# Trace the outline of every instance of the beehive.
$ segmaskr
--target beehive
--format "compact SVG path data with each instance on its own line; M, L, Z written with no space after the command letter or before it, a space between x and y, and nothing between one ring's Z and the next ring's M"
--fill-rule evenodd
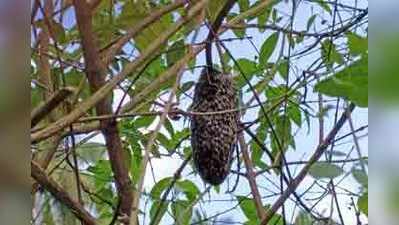
M195 87L193 102L191 109L195 112L207 112L207 115L194 115L191 120L191 142L193 153L194 164L199 174L204 181L213 185L217 185L222 183L230 172L233 151L237 138L238 111L219 113L214 112L229 110L237 108L237 98L235 89L232 80L231 75L227 74L223 74L214 70L210 72L205 68L201 74L198 82Z

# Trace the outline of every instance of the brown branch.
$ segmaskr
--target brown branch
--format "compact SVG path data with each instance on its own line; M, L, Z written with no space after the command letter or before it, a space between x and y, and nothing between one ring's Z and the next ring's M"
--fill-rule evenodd
M217 16L215 20L211 26L207 37L206 52L206 62L209 70L213 68L212 55L212 41L214 40L215 36L218 32L223 20L227 15L230 10L236 2L235 0L227 0L226 4L223 7Z
M93 11L101 4L102 0L93 0L95 1L91 1L89 4L89 7L91 11Z
M82 221L84 225L96 225L95 219L89 212L85 210L83 206L74 200L57 182L47 176L43 169L35 162L31 160L31 175L43 188L49 192L60 202L69 208L74 215L80 220Z
M99 56L98 51L97 38L94 34L92 24L92 17L90 8L85 1L77 0L73 1L75 7L77 23L80 33L82 42L83 54L85 62L85 67L86 73L92 93L96 92L105 85L106 69ZM119 214L129 216L131 211L131 204L133 197L130 178L129 179L128 165L125 165L123 157L123 148L119 134L116 120L112 119L100 121L101 130L104 136L112 170L114 174L114 177L120 200L120 210ZM106 97L96 103L96 111L99 116L103 115L112 114L112 98Z
M312 165L319 160L326 150L329 145L331 144L339 130L342 128L348 118L347 115L353 111L356 105L351 104L345 111L341 116L337 123L334 127L329 133L325 139L317 148L314 153L309 160L309 163L303 168L295 179L293 179L287 188L268 211L265 217L260 224L263 225L267 225L270 220L277 211L297 188L306 176L308 173Z
M50 98L48 99L32 110L31 115L31 127L33 127L36 125L44 118L71 94L73 93L74 89L72 88L67 87L67 88L60 89L60 90L48 97Z
M40 34L38 43L39 65L39 76L40 82L37 82L44 86L43 102L31 112L31 127L33 127L46 117L48 117L48 122L54 122L57 117L62 113L62 109L56 109L58 105L66 99L72 93L72 88L66 88L56 91L57 85L57 81L52 77L50 60L47 54L50 50L50 41L52 30L49 21L49 17L52 13L54 9L53 1L49 0L44 1L44 8L39 1L35 1L37 9L41 11L45 19L48 29L43 29ZM59 133L53 135L48 142L49 146L47 153L44 155L38 152L34 152L32 155L33 160L34 159L38 158L42 168L46 169L51 161L56 151L61 140ZM32 186L32 193L35 193L39 185L35 182Z
M266 212L262 204L261 198L256 181L256 174L253 169L253 164L250 158L248 151L248 146L245 142L244 134L241 131L238 135L238 139L242 153L246 169L246 177L248 180L256 209L258 217L261 221L264 217L265 219Z

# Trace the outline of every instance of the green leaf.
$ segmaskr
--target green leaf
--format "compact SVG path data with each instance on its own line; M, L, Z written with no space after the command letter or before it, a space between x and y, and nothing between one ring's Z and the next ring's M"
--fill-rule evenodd
M262 169L266 169L268 167L266 163L263 162L262 157L264 153L263 149L253 140L252 139L250 143L251 145L251 151L252 149L251 157L254 164L255 165ZM268 124L267 123L265 117L260 117L262 118L258 127L256 130L256 136L258 140L262 143L264 143L267 137ZM258 114L262 113L259 110Z
M311 168L309 172L310 175L317 179L328 178L332 179L341 175L344 173L344 170L340 167L333 164L322 162L316 162Z
M232 29L233 33L239 38L244 38L246 33L246 31L245 27L246 23L245 20L241 19L236 22L236 25L240 25L244 28L236 28ZM234 18L239 15L236 13L230 13L227 17L228 21L232 20Z
M81 158L82 158L90 162L94 163L103 158L106 151L106 147L105 145L101 143L90 142L79 146L76 150Z
M253 220L257 220L256 207L253 200L244 196L236 196L239 203L241 209L244 214L250 221Z
M307 23L307 31L309 31L312 25L313 25L317 15L315 14L313 15L309 18L309 19Z
M67 40L66 39L66 33L63 26L59 23L53 20L51 24L52 24L52 28L56 39L59 44L65 44Z
M162 218L166 212L168 208L169 204L169 202L167 201L163 202L162 206L161 203L161 201L154 201L151 207L150 212L151 223L149 223L155 225L159 224ZM157 211L159 211L157 217L158 218L154 218Z
M170 67L177 61L182 58L185 54L187 49L183 39L180 40L175 42L174 42L170 48L168 50L166 57L167 65Z
M339 72L333 76L326 79L316 84L315 89L316 91L324 94L330 96L339 97L343 97L348 100L352 101L357 105L361 107L368 107L368 59L369 58L365 57L360 60L356 62Z
M32 109L40 104L42 97L42 89L37 87L32 87L31 90L31 107Z
M336 46L335 44L330 41L332 40L325 40L321 45L321 53L323 58L323 62L330 68L335 64L333 63L341 64L343 63L343 59L341 54L337 51Z
M255 166L257 166L262 169L266 169L267 168L267 164L263 162L262 157L264 152L263 151L258 145L255 141L251 141L251 148L252 152L251 154L251 158Z
M165 189L167 189L170 185L173 179L173 177L167 177L157 182L153 187L150 193L150 195L153 199L157 199L160 200L161 195Z
M106 184L112 180L112 172L110 164L108 160L100 160L94 165L89 167L87 170L88 171L94 174L95 178L95 186L98 187L102 187Z
M276 115L273 119L275 126L275 131L276 135L272 134L271 133L272 145L272 152L274 156L276 156L282 151L284 152L288 150L289 143L290 144L292 144L293 138L291 134L291 128L292 130L291 122L287 116L286 115L280 116L281 115Z
M219 0L215 1L209 1L208 5L207 12L208 17L211 22L215 21L216 18L220 11L223 7L226 4L227 0Z
M277 33L273 33L262 45L260 52L259 61L260 65L264 67L267 63L268 62L270 57L274 51L275 48L278 40L278 33L276 32Z
M83 74L75 69L72 69L72 70L66 73L65 76L66 85L71 86L78 87L83 77Z
M165 119L164 124L164 126L172 138L174 136L175 132L172 124L170 120L169 119Z
M364 38L354 33L350 32L349 31L346 35L348 39L348 45L351 55L355 55L364 54L367 52L368 48L368 37Z
M132 26L140 22L147 16L159 7L154 6L146 1L126 1L126 3L122 6L122 10L117 22L123 27ZM134 38L135 44L140 51L142 51L148 47L161 33L169 28L173 23L173 17L171 14L167 14L156 21L147 27L142 31Z
M307 212L301 211L297 216L295 220L295 221L294 225L312 225L313 221L311 216Z
M358 199L357 203L358 207L358 209L366 215L368 215L368 192L366 192Z
M175 225L176 224L183 225L188 225L190 222L192 215L192 207L191 207L189 202L187 201L179 200L177 201L176 201L171 204L172 212L176 221Z
M239 68L241 69L245 76L248 80L251 80L254 75L259 71L255 62L248 59L242 58L240 59L238 59L237 62L238 66L236 65L234 65L234 69L239 75L235 77L235 82L237 86L238 87L242 87L247 84L244 78L241 74Z
M238 0L239 7L240 11L240 13L247 11L249 8L250 4L249 0Z
M277 69L278 69L280 76L285 80L287 80L288 76L288 60L282 60L279 64Z
M130 172L132 176L133 182L136 184L138 181L141 175L141 163L143 159L142 150L142 149L137 139L133 138L130 138L134 140L129 140L129 143L132 150L132 158L130 166Z
M258 72L257 65L254 61L248 60L250 59L240 58L242 59L237 59L238 66L239 66L247 78L251 77L253 75L257 72ZM234 65L235 70L239 71L239 70L236 64L235 67Z
M183 180L185 181L178 181L176 184L176 186L184 192L186 196L190 203L196 200L197 197L199 196L200 192L198 188L193 182L188 180Z
M368 176L363 170L357 169L353 168L355 169L352 169L352 174L353 176L359 184L360 184L364 187L367 188L368 186Z
M136 128L140 128L144 127L145 128L151 125L154 121L156 117L157 116L141 116L143 117L138 117L138 118L134 120L134 125Z
M262 25L266 25L270 16L272 10L272 6L270 6L266 8L258 17L258 24L262 26ZM261 32L263 32L266 30L263 28L259 28L260 33Z
M301 127L302 123L302 118L301 111L298 105L290 104L289 105L287 109L287 114L290 119L296 124L300 127Z
M172 143L170 139L166 137L163 133L158 133L156 137L156 140L158 140L159 144L163 147L169 151L173 151L174 149L173 143ZM156 153L156 157L160 157L160 155L159 150L154 150L154 148L152 154Z
M284 223L284 218L279 214L275 213L272 217L268 223L268 225L281 225L286 224L288 223ZM264 208L267 212L270 208L270 205L266 205Z
M220 185L215 185L217 186L213 186L213 187L215 191L215 192L219 194L220 192Z

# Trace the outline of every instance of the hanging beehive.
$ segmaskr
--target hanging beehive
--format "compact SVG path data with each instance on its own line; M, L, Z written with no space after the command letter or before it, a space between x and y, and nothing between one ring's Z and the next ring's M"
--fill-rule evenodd
M232 80L231 75L227 74L223 74L214 70L204 69L195 88L193 102L191 109L195 112L205 112L209 114L205 115L194 115L191 120L191 142L193 153L194 164L201 177L204 181L213 185L217 185L222 183L230 172L233 151L237 138L238 111L231 112L217 113L214 112L229 110L237 108L237 101L236 92Z

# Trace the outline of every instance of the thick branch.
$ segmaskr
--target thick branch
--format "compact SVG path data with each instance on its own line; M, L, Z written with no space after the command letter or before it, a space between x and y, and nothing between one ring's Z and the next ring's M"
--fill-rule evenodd
M99 56L98 51L98 46L96 42L97 38L94 34L92 26L92 19L90 7L84 1L78 0L74 0L74 5L76 9L77 22L82 41L83 53L85 64L85 68L90 87L92 92L96 93L99 89L105 85L106 69ZM131 203L133 199L133 195L129 176L128 167L124 162L123 155L123 148L119 134L116 120L112 119L109 119L100 121L101 130L104 136L111 165L120 199L120 210L119 214L129 216L131 211ZM96 111L98 115L103 115L112 114L112 98L106 97L100 100L99 100L96 106Z
M83 222L84 225L96 225L95 218L92 217L89 212L88 212L77 202L58 184L52 179L48 177L42 168L35 162L31 160L31 175L43 188L51 193L56 199L69 208L74 215Z

